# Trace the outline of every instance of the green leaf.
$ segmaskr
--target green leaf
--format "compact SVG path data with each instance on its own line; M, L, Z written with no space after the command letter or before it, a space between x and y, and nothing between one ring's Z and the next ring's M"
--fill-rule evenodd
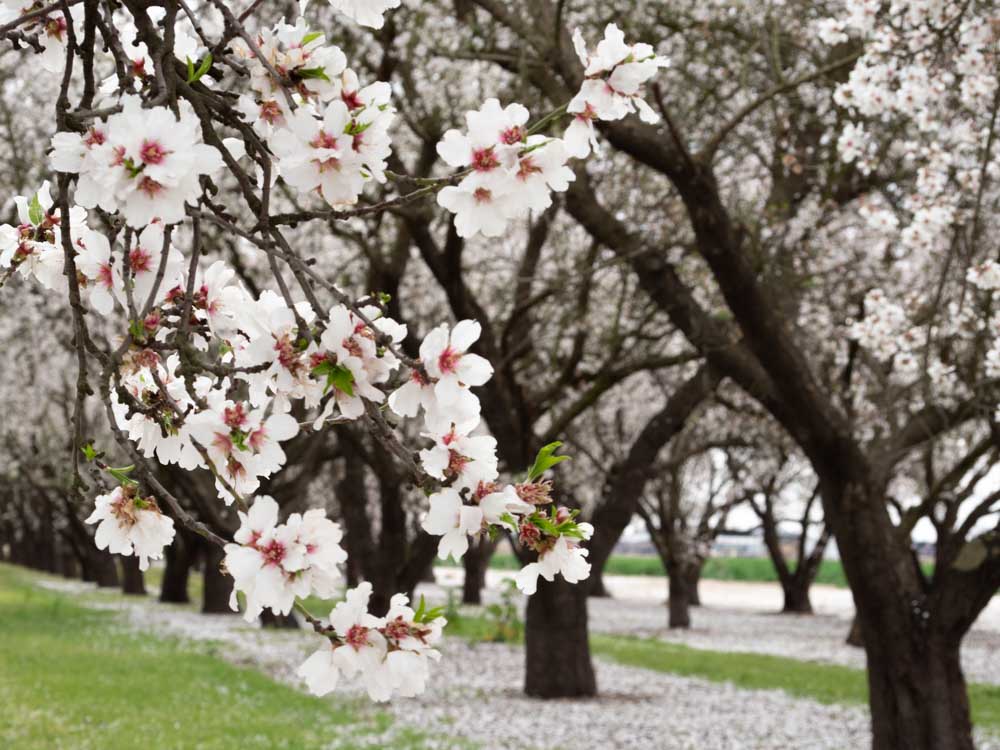
M301 46L304 47L313 41L324 36L323 32L317 32L312 32L304 36L301 41Z
M433 608L424 613L423 618L423 622L430 622L443 616L445 609L444 605L440 605Z
M116 467L110 467L107 469L108 473L122 485L136 485L139 483L127 476L130 473L135 469L134 465L129 465L129 466L114 468Z
M426 608L426 602L423 593L420 598L419 604L414 616L414 622L421 622L421 619L425 612Z
M527 481L532 482L539 478L549 469L565 460L569 460L569 456L562 455L562 456L554 454L562 445L561 441L556 441L545 446L539 450L534 463L528 473Z
M555 523L543 516L536 516L529 519L531 523L550 536L559 536L559 531Z
M419 605L415 612L413 620L416 623L428 623L444 615L444 607L440 605L429 610L426 607L425 597L421 594Z
M80 447L81 451L88 462L93 461L96 457L97 453L92 443L89 442Z
M330 83L330 79L327 75L323 66L319 66L312 68L305 68L296 70L295 75L301 79L321 79Z
M354 396L354 377L352 372L344 366L330 361L324 361L315 366L312 370L313 375L319 377L325 377L327 382L324 393L332 387L345 394L352 397Z
M248 452L250 449L246 442L249 436L247 433L240 430L235 429L230 432L230 437L234 446L243 451Z
M136 320L131 320L129 326L129 331L133 339L141 340L146 337L145 327L142 321Z
M43 207L42 207L37 193L33 195L29 205L29 220L33 225L37 226L41 224L45 217L45 213Z
M187 83L194 83L204 76L212 66L213 62L213 57L211 53L208 53L202 60L196 71L190 59L188 59L188 74Z

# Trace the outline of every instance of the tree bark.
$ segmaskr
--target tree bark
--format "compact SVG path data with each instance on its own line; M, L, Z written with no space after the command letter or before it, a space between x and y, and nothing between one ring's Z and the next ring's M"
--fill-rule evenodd
M782 613L791 614L813 614L809 592L811 581L807 578L794 575L788 581L782 582L783 597L784 597Z
M478 605L482 603L481 593L486 583L486 573L489 561L492 556L493 546L488 540L481 538L472 543L463 558L464 575L462 601L463 604Z
M143 572L139 569L139 561L137 557L133 556L127 556L121 558L122 578L122 592L127 595L144 596L147 594L145 585Z
M587 593L585 587L567 583L560 578L549 582L539 578L537 592L528 599L526 620L525 649L526 658L525 693L531 696L545 698L589 697L597 694L596 680L591 662L587 629Z
M300 624L293 611L286 615L276 615L269 609L264 609L261 614L260 618L262 627L277 629L300 629Z
M687 572L686 576L689 604L691 606L701 606L699 587L702 573L703 561L691 566Z
M160 602L185 604L190 602L188 587L190 571L194 561L194 551L192 542L181 534L177 534L172 544L165 549L165 566L159 598Z
M851 586L867 659L870 704L873 732L873 750L973 750L972 727L965 681L960 667L959 654L961 639L996 587L988 587L972 598L959 591L961 581L948 586L940 596L954 595L948 600L929 598L907 540L898 534L889 517L881 484L850 483L824 493L824 504L830 499L864 509L840 516L830 513L845 573ZM953 578L954 571L946 569L940 575Z
M685 629L691 627L690 610L690 593L689 582L684 570L675 570L668 572L668 586L669 590L668 603L668 626L672 629Z
M110 588L117 588L120 584L118 568L115 557L108 553L95 550L95 552L92 556L92 572L94 576L94 580L99 587Z
M872 715L873 743L874 750L974 750L968 697L959 657L959 640L933 635L925 638L917 638L913 644L897 641L894 648L882 650L868 649L868 677ZM867 642L871 634L866 632Z
M229 606L229 602L233 587L232 579L228 575L224 575L220 569L224 554L222 549L213 544L206 545L205 566L203 577L203 593L202 612L208 614L235 614Z
M845 642L847 644L859 648L864 648L864 641L861 630L860 623L856 615L852 620L852 623Z

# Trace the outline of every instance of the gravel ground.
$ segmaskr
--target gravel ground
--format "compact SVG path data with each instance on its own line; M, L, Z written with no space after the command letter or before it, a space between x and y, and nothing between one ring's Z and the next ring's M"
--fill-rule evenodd
M390 747L410 728L432 737L427 747L443 749L477 747L486 750L591 750L791 750L856 750L870 744L867 711L861 707L829 706L791 697L779 691L752 691L697 679L679 677L595 660L601 697L587 700L560 700L543 704L525 698L521 692L523 650L504 644L470 644L458 639L445 639L443 660L428 692L419 699L399 701L377 710L355 693L339 694L334 700L348 700L366 718L363 735L332 739L329 750L361 741L372 747ZM202 615L188 608L161 604L151 598L138 600L103 595L86 599L95 606L119 610L132 626L193 640L219 643L218 655L238 664L255 667L287 683L299 686L294 668L316 647L316 637L307 632L262 630L235 617ZM631 606L614 610L617 618L627 611L629 627L642 628L644 611ZM385 710L397 720L386 731L373 733L376 711ZM75 592L92 591L86 584L48 579L45 585ZM609 602L594 606L595 625L609 618L615 606ZM1000 750L996 738L980 737L979 750ZM441 595L440 587L431 588L427 593ZM543 722L547 728L543 737L538 728Z

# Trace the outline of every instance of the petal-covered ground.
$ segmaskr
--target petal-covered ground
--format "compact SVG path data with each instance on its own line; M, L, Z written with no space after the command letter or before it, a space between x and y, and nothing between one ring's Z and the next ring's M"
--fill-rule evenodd
M870 741L867 710L861 705L826 704L789 695L779 690L747 690L725 683L625 666L598 657L596 661L600 698L541 703L521 695L523 651L519 645L471 642L450 636L443 647L444 657L426 694L418 699L397 701L385 709L363 708L374 713L386 710L395 718L381 734L366 734L363 741L374 747L391 747L403 733L420 732L429 747L453 748L476 747L499 750L533 748L660 750L788 750L842 750L866 747ZM595 632L652 635L715 650L762 652L855 665L864 653L835 645L843 640L845 619L833 616L806 618L700 608L695 611L696 629L682 635L664 632L662 606L640 600L594 600L590 614ZM103 595L86 598L94 606L119 610L133 628L218 643L218 655L240 665L253 666L285 683L300 686L293 669L315 648L316 638L309 632L262 630L235 617L202 615L187 607L158 604L152 597L140 599ZM974 640L983 640L968 652L996 658L987 646L996 634L981 630ZM46 579L45 585L64 590L83 591L84 584ZM1000 750L1000 744L993 735L979 734L980 750ZM344 740L331 736L328 748L358 745L358 736ZM441 586L427 586L428 599L442 598Z

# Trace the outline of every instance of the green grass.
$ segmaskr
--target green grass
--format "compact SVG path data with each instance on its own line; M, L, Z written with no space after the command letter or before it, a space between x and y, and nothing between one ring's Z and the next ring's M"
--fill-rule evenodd
M349 699L318 699L277 683L255 670L236 667L212 655L215 644L183 642L132 631L119 624L113 613L80 607L70 596L35 587L25 571L0 564L0 746L6 750L47 750L56 748L120 750L148 747L160 750L219 750L261 748L318 748L340 741L339 747L371 746L361 741L365 735L385 730L389 718ZM405 748L423 747L418 736L405 732L392 743Z
M593 654L625 665L718 682L727 682L745 689L777 689L797 697L811 699L824 704L868 704L867 679L864 671L841 666L818 663L762 654L705 650L660 640L600 634L590 634L590 645ZM971 684L968 689L975 725L994 731L1000 731L1000 686ZM485 616L462 614L449 621L447 633L474 641L488 640L495 627Z

